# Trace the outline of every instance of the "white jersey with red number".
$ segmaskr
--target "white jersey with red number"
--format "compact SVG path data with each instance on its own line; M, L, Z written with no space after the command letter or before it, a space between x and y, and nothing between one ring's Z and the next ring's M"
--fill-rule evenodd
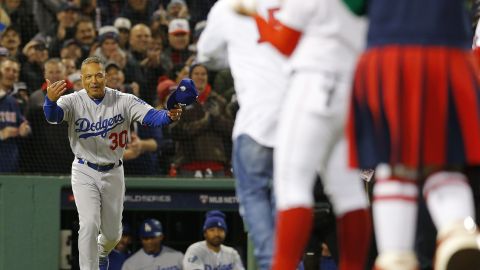
M275 140L277 121L287 84L288 74L284 73L284 66L286 59L282 56L267 42L259 42L259 33L255 22L253 18L239 15L233 11L231 0L220 0L212 8L208 16L207 25L197 44L198 54L198 61L203 62L221 59L227 54L228 60L234 80L235 88L240 109L237 114L233 134L233 139L242 134L247 134L259 143L266 146L272 147ZM279 9L279 0L263 0L258 2L259 12L266 20L273 20L276 13Z
M302 35L295 50L291 56L289 66L294 70L302 69L315 70L345 70L353 67L358 55L362 52L365 42L365 35L367 27L366 20L352 14L340 0L285 0L281 10L278 15L278 19L282 24L302 33Z
M130 94L126 94L110 88L105 88L105 96L101 102L97 104L89 97L85 89L79 91L68 95L63 96L56 102L64 111L64 121L69 124L68 134L72 151L76 157L81 158L93 163L100 164L109 164L118 162L123 156L128 138L130 138L130 126L133 121L143 121L143 118L152 107L140 99Z

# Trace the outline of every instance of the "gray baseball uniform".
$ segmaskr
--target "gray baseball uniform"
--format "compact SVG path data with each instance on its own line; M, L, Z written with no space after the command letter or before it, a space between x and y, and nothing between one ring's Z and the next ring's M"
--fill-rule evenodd
M243 264L237 251L232 248L227 246L221 245L220 251L217 253L214 252L207 247L206 241L201 241L191 245L187 250L183 259L183 269L186 270L244 270Z
M166 246L162 246L161 252L156 256L150 255L145 252L143 248L138 251L128 259L125 262L122 267L122 270L183 270L182 266L183 254L178 251Z
M106 256L114 247L121 236L122 228L121 224L125 189L123 168L121 160L129 137L129 126L134 121L141 121L152 107L133 95L125 94L113 89L105 88L105 97L98 104L88 96L85 89L61 97L56 103L64 112L63 121L67 122L69 126L68 134L72 151L76 157L72 165L72 187L79 216L80 225L78 245L79 249L79 261L81 270L98 270L98 256Z

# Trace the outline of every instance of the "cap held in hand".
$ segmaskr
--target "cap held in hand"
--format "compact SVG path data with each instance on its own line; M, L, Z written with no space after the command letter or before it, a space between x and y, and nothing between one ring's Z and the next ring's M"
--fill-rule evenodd
M193 80L189 79L182 79L182 80L175 90L170 96L167 101L167 108L168 110L172 109L176 106L175 105L179 104L183 106L187 106L195 102L198 96L198 91L195 86Z

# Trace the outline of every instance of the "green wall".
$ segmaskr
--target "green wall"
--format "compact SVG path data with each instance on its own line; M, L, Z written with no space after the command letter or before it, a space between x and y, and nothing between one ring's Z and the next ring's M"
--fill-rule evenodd
M60 192L62 188L70 186L70 177L62 177L28 176L19 175L11 176L3 174L0 178L0 270L32 269L41 270L59 269L60 229ZM234 190L234 181L230 179L200 180L190 179L145 178L127 178L126 183L127 188L160 188L180 190ZM254 269L251 253L251 248L249 248L248 269Z

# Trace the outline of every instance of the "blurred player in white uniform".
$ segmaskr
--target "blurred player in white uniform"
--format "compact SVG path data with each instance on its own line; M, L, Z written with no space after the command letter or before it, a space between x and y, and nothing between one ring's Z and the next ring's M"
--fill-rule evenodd
M236 178L236 190L240 205L240 212L248 228L249 235L254 244L254 253L259 269L264 270L270 269L273 250L275 218L275 205L272 187L273 183L273 152L277 135L277 123L281 107L285 97L288 75L282 70L287 59L277 52L269 43L259 41L259 33L253 18L239 15L232 8L232 0L220 0L212 8L208 16L207 24L197 44L198 54L197 61L214 64L223 63L226 56L233 75L236 93L240 108L236 117L233 134L233 167ZM261 0L259 4L259 14L268 20L273 20L274 16L280 5L277 0Z
M223 245L227 230L227 225L225 221L225 214L217 210L213 210L206 213L206 218L203 226L204 236L205 240L190 245L185 253L183 260L183 270L199 270L216 269L221 270L225 269L232 270L244 270L242 262L238 253L234 248Z
M179 119L182 109L162 110L156 110L135 96L105 87L105 73L104 66L98 57L89 57L83 61L81 69L84 89L65 96L61 96L66 89L66 84L64 80L51 83L47 80L47 94L45 99L44 108L47 121L56 124L64 121L68 123L69 128L68 132L71 147L75 157L72 166L72 187L78 212L80 224L78 245L80 270L89 270L108 269L108 254L115 246L121 237L122 229L121 223L125 188L124 179L124 173L121 160L128 141L131 122L138 121L149 126L159 126L168 124Z
M285 0L278 15L279 23L275 25L255 15L262 39L270 42L283 54L290 57L288 65L291 70L289 86L278 128L278 139L274 159L274 185L278 211L275 251L272 269L294 269L298 263L310 234L312 223L313 189L316 173L320 173L326 193L331 199L336 216L340 258L339 270L363 270L367 255L371 228L366 196L358 172L347 169L347 150L345 141L344 128L354 66L357 56L363 48L366 23L361 19L354 17L339 0Z

